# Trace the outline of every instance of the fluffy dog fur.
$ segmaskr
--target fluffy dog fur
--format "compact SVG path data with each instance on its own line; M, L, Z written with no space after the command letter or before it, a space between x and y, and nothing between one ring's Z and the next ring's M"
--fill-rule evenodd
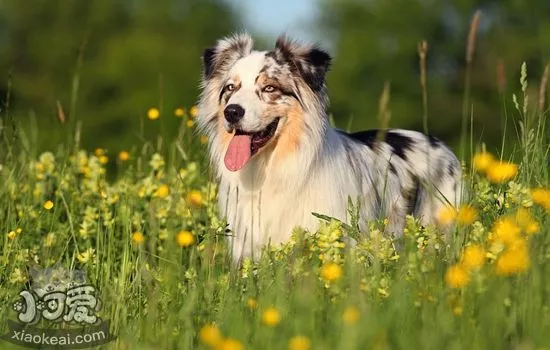
M257 258L264 244L279 244L289 239L293 228L298 225L310 230L318 229L319 221L311 212L326 214L346 222L348 196L359 201L363 230L367 230L367 221L380 217L389 218L388 233L401 237L406 214L413 214L427 224L435 223L435 214L446 204L456 205L459 198L460 182L460 165L454 154L437 138L413 131L397 129L367 131L350 134L330 127L326 111L328 100L325 79L331 60L329 54L316 46L299 44L281 36L272 51L254 51L252 38L246 34L239 34L218 41L215 47L206 49L203 56L204 67L198 119L200 130L208 135L210 159L219 181L219 210L226 218L232 232L230 239L232 255L236 262L243 257Z

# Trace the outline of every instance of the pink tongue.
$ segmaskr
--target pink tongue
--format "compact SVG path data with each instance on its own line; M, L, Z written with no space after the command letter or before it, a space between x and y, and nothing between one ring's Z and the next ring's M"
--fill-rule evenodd
M247 135L235 135L231 140L225 155L224 161L226 166L228 170L232 171L236 171L240 169L246 165L251 156L251 136Z

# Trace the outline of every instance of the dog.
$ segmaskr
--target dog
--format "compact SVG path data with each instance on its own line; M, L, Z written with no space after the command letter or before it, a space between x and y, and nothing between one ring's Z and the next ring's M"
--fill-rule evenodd
M349 197L358 203L362 220L360 229L366 231L368 221L382 217L387 218L387 232L394 237L402 237L406 214L412 214L424 224L437 224L436 215L445 205L458 205L461 182L461 166L453 152L439 139L416 131L397 129L363 131L349 134L331 127L327 114L328 97L325 78L331 64L331 56L317 45L306 45L282 36L277 39L274 49L267 51L254 51L252 38L245 32L218 40L215 46L204 50L198 121L199 130L208 136L209 157L218 182L218 208L229 224L231 253L235 263L246 257L258 259L263 246L282 243L290 239L293 229L297 226L316 231L321 221L311 213L321 213L346 222Z

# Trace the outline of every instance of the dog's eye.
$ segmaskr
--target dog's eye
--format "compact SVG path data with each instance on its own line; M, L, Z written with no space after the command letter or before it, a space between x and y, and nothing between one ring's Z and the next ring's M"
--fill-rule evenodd
M273 92L277 89L275 87L271 85L268 85L263 88L263 91L268 93Z
M230 84L226 85L226 90L229 91L234 91L235 89L235 85L233 84Z

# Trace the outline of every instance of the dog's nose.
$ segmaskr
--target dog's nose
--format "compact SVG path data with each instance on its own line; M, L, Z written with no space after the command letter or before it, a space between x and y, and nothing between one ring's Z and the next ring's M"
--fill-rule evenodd
M234 124L241 120L243 118L245 111L240 105L236 104L230 104L225 108L224 113L225 119L230 123Z

